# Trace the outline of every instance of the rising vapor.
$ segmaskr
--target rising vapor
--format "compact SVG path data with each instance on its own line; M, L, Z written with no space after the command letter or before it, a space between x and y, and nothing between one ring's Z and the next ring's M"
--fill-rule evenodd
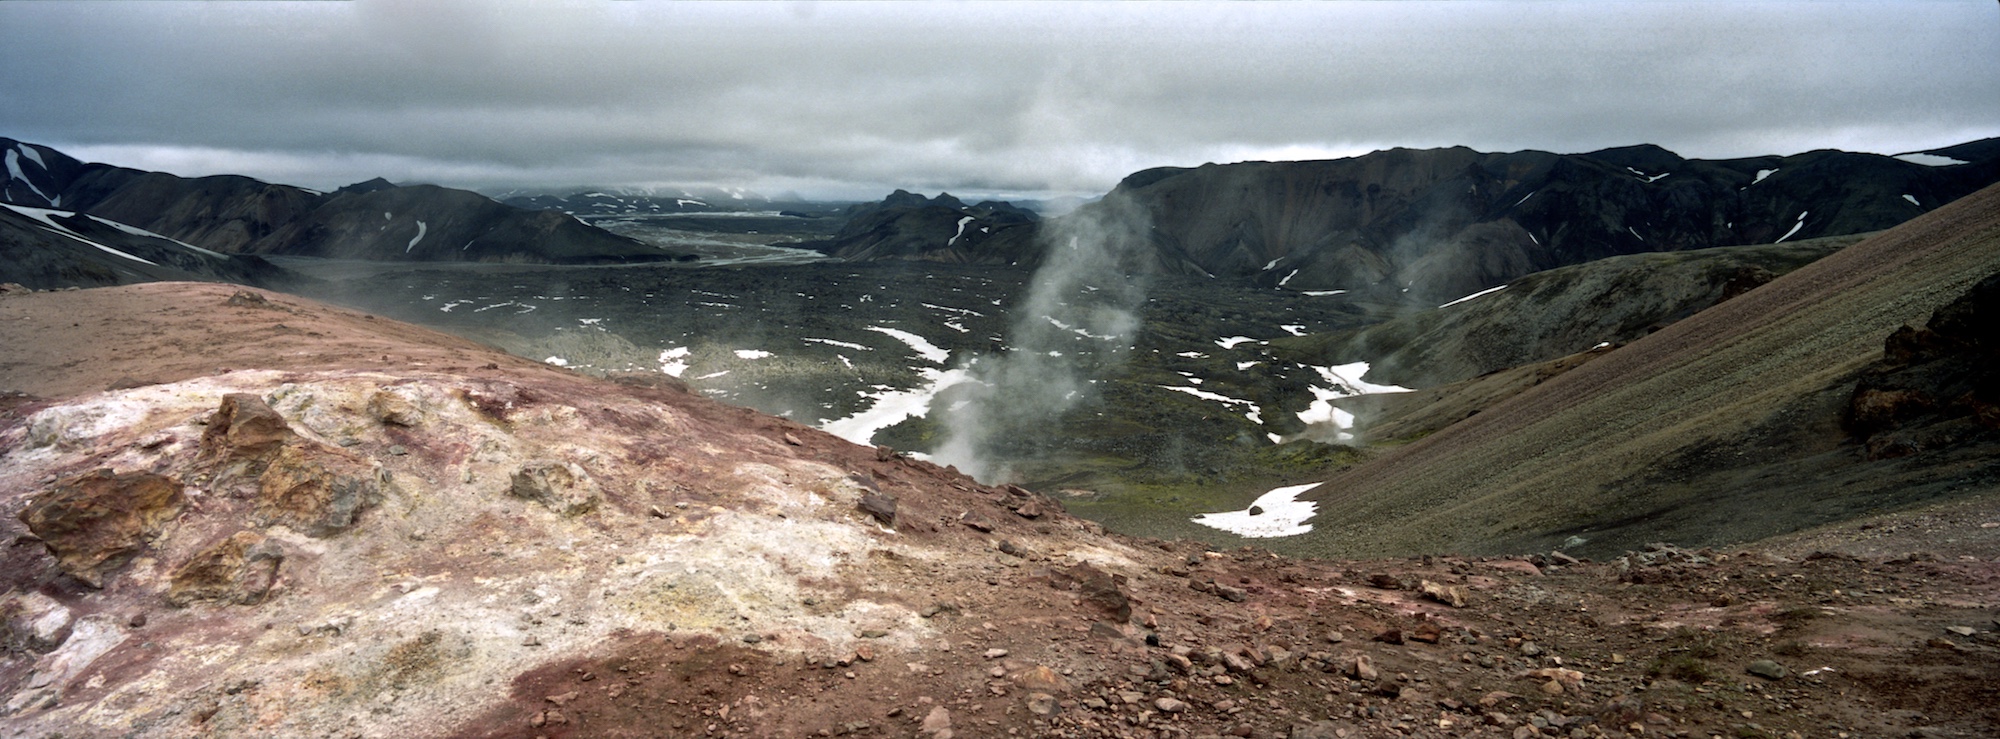
M1041 233L1047 255L1034 277L1009 329L1009 343L1000 355L977 358L971 366L976 382L967 384L961 399L939 415L945 438L932 455L936 463L953 465L977 479L991 483L1003 482L1012 476L1012 461L998 451L1009 440L1040 436L1066 412L1091 397L1091 382L1125 360L1141 324L1140 314L1153 264L1149 216L1131 200L1115 195L1047 223Z

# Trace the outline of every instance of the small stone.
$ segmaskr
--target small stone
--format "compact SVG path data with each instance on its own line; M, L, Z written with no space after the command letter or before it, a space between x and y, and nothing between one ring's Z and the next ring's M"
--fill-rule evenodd
M1325 640L1330 643L1342 643L1346 637L1344 632L1336 630L1330 632L1325 636Z
M879 639L888 636L889 632L881 629L866 629L858 633L860 637L866 639Z
M944 706L936 706L931 709L920 724L920 731L942 737L950 737L952 722L950 713Z
M1540 687L1541 691L1550 695L1560 695L1565 691L1560 681L1552 679Z
M985 651L982 656L986 659L996 659L1004 657L1009 654L1009 650L998 648L994 648Z
M793 446L803 446L803 444L797 437L790 433L785 433L782 437L783 441L788 445Z
M1538 656L1544 653L1544 649L1534 642L1531 641L1522 643L1519 648L1520 653L1524 656L1533 657Z
M1065 692L1071 689L1069 682L1054 670L1044 665L1038 665L1014 676L1013 681L1021 687L1032 691L1058 693Z
M1363 681L1376 681L1379 677L1379 671L1373 666L1372 661L1367 655L1356 655L1348 670L1350 676Z
M1415 627L1406 636L1411 641L1433 644L1441 643L1443 635L1441 628L1433 622L1422 622Z
M1376 641L1394 645L1399 645L1405 642L1404 634L1401 629L1391 628L1378 634L1373 638Z
M763 639L762 635L754 634L748 634L741 638L742 642L748 644L755 644L760 643Z
M1467 604L1467 591L1463 586L1442 584L1423 579L1420 584L1420 593L1430 599L1457 608L1464 608Z
M403 456L408 454L407 448L401 445L391 445L386 452L392 456Z
M1761 659L1751 663L1745 668L1748 674L1772 680L1780 680L1786 677L1789 671L1783 666L1773 660Z
M1184 712L1188 707L1186 703L1180 700L1169 697L1163 697L1156 700L1154 704L1157 709L1164 713L1172 714Z
M896 520L897 506L897 500L894 496L871 493L863 493L857 506L862 510L883 524L893 526Z
M1955 625L1944 628L1946 631L1961 636L1970 637L1977 633L1975 628L1965 626Z
M1031 693L1027 700L1027 708L1033 714L1039 716L1049 716L1055 714L1058 708L1056 698L1052 695L1045 693Z

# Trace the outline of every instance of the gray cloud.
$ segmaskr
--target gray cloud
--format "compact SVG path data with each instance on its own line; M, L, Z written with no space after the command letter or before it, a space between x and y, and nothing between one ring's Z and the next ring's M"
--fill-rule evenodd
M192 174L230 171L323 188L374 176L485 188L519 185L719 184L871 198L892 187L1002 193L1100 192L1137 168L1247 159L1343 156L1391 146L1577 151L1651 141L1690 156L1729 157L1834 147L1894 153L2000 134L2000 8L1989 2L1881 3L1306 3L1144 4L513 2L364 0L350 3L0 3L0 135L47 143L91 159Z

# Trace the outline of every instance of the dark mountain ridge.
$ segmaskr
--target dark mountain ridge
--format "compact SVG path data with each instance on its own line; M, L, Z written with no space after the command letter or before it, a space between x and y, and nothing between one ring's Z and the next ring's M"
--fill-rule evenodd
M308 279L252 255L231 255L208 250L98 217L24 206L0 205L0 283L15 283L34 289L119 285L164 280L220 281L274 288L297 289Z
M46 147L0 138L0 151L7 151L4 201L20 205L87 213L219 252L380 260L487 261L584 264L665 261L689 257L593 227L563 214L519 209L471 192L429 185L395 186L380 178L326 193L234 175L187 178L102 164L86 164Z
M879 203L858 204L846 210L846 223L832 240L800 244L848 260L914 260L955 263L1032 263L1038 259L1034 236L1040 217L1032 211L1002 201L985 201L969 206L946 192L932 198L898 189Z
M1890 227L2000 180L2000 156L1947 166L1926 166L1879 155L1832 151L1717 161L1685 159L1657 146L1641 145L1572 156L1530 151L1490 155L1462 147L1421 151L1395 149L1344 160L1241 164L1149 170L1126 179L1110 196L1129 200L1147 212L1163 268L1194 267L1210 274L1248 277L1273 286L1311 290L1404 291L1423 302L1457 297L1534 272L1617 255L1765 243L1876 231Z
M1537 151L1485 153L1462 147L1426 150L1394 149L1339 160L1244 163L1146 169L1128 176L1104 199L1046 223L1052 227L1066 219L1108 221L1113 213L1141 213L1145 223L1127 223L1124 230L1149 240L1155 269L1178 274L1236 277L1293 290L1344 290L1378 299L1434 304L1539 271L1621 255L1783 242L1884 230L2000 180L2000 146L1984 140L1924 153L1951 163L1926 164L1875 154L1820 150L1794 155L1718 160L1687 159L1656 145L1640 145L1569 155ZM857 210L854 223L821 249L849 259L920 259L1002 264L1039 262L1038 225L1013 222L971 241L956 240L955 206L895 197Z

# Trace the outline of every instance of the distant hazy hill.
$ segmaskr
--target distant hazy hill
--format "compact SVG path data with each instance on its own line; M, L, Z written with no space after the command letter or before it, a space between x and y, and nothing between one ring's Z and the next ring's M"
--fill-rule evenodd
M0 200L19 205L87 213L219 252L391 260L446 261L504 261L589 264L673 260L687 257L589 226L564 214L511 207L472 192L426 185L399 187L378 179L329 194L232 175L190 178L78 161L50 148L0 138L6 169Z
M1008 263L1034 262L1039 256L1033 237L1038 217L1034 212L1005 202L987 201L969 206L945 192L933 199L899 189L880 202L855 205L846 211L847 222L832 240L801 245L853 260L916 260L957 263Z

